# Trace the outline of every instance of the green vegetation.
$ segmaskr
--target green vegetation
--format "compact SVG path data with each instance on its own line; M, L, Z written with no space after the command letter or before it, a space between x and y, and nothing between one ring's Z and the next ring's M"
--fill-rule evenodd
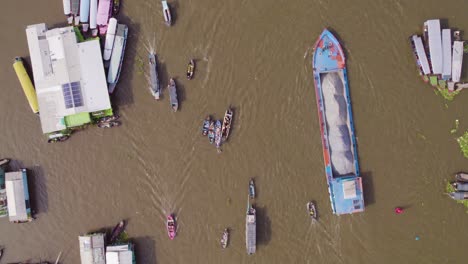
M466 42L464 42L464 53L467 54L468 52L468 43Z
M446 88L442 88L436 87L438 88L434 90L435 94L440 95L445 99L449 101L452 101L454 98L461 90L459 90L451 92L447 89Z
M446 189L446 194L451 193L456 191L455 189L450 182L447 182ZM468 208L468 200L456 200L457 203L462 204L466 207L464 208ZM468 214L468 211L467 212Z
M458 142L462 152L467 159L468 157L468 131L464 131L466 132L461 136L457 138L457 142Z

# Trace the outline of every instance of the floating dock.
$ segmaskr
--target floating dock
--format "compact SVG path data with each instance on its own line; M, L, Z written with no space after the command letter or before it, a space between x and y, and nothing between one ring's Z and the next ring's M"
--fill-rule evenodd
M345 55L339 42L331 32L325 29L320 36L315 44L312 66L313 66L317 106L321 133L326 176L332 209L333 213L338 215L355 213L364 211L364 202L362 180L360 176L353 119L348 85Z

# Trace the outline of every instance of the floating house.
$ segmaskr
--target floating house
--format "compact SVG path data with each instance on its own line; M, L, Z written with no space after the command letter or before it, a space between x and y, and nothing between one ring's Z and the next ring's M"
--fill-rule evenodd
M51 139L59 135L67 135L72 129L81 127L92 122L92 117L99 117L112 114L110 101L99 40L79 41L73 27L58 28L49 30L45 23L27 26L26 31L34 80L39 107L42 131Z
M434 20L429 20L424 23L424 28L427 29L430 58L432 69L432 73L437 75L442 74L443 66L442 43L441 35L440 20L438 19L432 19Z
M5 183L7 199L8 207L8 213L10 222L19 223L25 222L29 222L33 220L31 210L30 202L27 179L27 173L26 169L22 169L22 170L14 172L7 172L5 175Z
M452 47L451 30L449 29L443 29L442 32L442 42L443 60L442 79L444 80L448 80L451 78L452 62Z
M456 83L461 81L460 80L462 67L463 59L463 41L454 41L453 48L452 72L452 81Z
M135 257L133 244L129 243L127 244L117 245L107 246L106 249L106 264L136 264L136 260Z
M333 214L337 215L364 212L364 202L362 182L360 175L355 134L347 74L345 55L337 38L325 28L315 44L312 62L314 77L316 98L322 142L325 171Z
M81 264L106 264L105 253L105 245L104 240L106 235L102 233L94 233L96 234L91 234L83 236L79 236L80 256L81 260Z

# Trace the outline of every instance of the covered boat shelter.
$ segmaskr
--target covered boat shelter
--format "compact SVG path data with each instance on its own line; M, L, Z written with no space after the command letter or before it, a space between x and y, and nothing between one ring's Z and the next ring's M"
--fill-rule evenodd
M27 179L27 173L26 169L22 169L22 170L14 172L7 172L5 178L5 183L7 199L8 207L8 213L10 222L20 223L21 222L27 222L32 220L32 218L29 195Z
M27 26L26 31L34 79L39 106L42 131L46 134L80 126L91 122L90 113L103 111L111 109L110 101L99 40L94 40L79 42L73 27L58 28L49 30L44 23Z
M92 234L83 236L79 236L80 256L81 260L81 264L105 264L105 244L104 242L105 234L101 233Z

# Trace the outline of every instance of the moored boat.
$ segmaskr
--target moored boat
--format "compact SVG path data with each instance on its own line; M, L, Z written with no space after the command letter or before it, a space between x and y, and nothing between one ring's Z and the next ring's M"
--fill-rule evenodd
M113 229L111 233L110 239L109 240L109 244L111 244L111 245L116 242L121 233L125 230L125 224L124 220L121 220Z
M220 242L221 246L223 249L227 248L229 241L229 229L227 228L225 229L224 229Z
M98 123L102 123L118 120L120 116L116 114L114 115L101 117L98 121Z
M39 108L37 96L36 92L32 83L31 79L26 70L22 59L23 58L17 57L14 60L13 67L16 73L24 92L30 106L30 107L35 114L39 114Z
M168 3L167 2L166 0L163 0L162 3L163 14L165 22L167 26L171 26L172 24L172 18Z
M207 136L208 134L208 133L210 126L211 120L211 116L208 115L203 122L202 133L203 136Z
M113 49L116 34L117 26L117 19L113 18L110 18L108 25L108 29L106 34L104 48L103 57L104 61L107 61L111 59L111 56Z
M175 220L175 219L172 214L171 214L167 216L166 227L169 238L172 240L174 239L176 235L177 227Z
M254 207L248 202L247 208L246 219L246 244L247 254L254 254L256 251L256 211Z
M221 145L222 141L222 136L221 132L222 128L222 125L220 120L216 120L215 125L215 145L217 149L219 149Z
M120 10L120 0L113 0L113 14L114 16L118 14Z
M148 57L149 59L149 64L150 84L150 90L153 96L156 100L160 100L160 87L159 80L157 72L157 62L155 54L152 52L150 52Z
M312 67L313 65L316 99L322 143L326 177L328 184L328 189L333 213L339 215L360 212L364 211L362 180L360 176L354 127L348 83L345 55L340 44L336 38L329 30L325 29L315 43Z
M107 75L108 89L110 94L112 94L116 86L119 79L123 63L124 56L126 44L128 33L128 27L123 24L117 24L117 32L115 38L113 49L109 65L108 76Z
M418 67L419 75L423 76L431 74L430 66L428 60L423 43L421 37L417 36L418 35L414 35L410 37L410 42L412 47L415 60ZM428 81L427 77L422 79L427 82Z
M68 24L72 24L73 17L71 13L71 1L69 0L63 0L63 6L64 14L67 18L67 20Z
M255 185L254 180L252 177L249 182L249 197L250 199L254 199L256 196Z
M459 181L468 182L468 173L460 172L456 174L455 177L457 181Z
M190 80L193 78L195 66L195 63L193 59L192 58L188 64L187 71L187 79Z
M2 166L7 164L11 161L9 159L5 158L1 159L0 160L0 166Z
M178 108L178 102L177 95L176 84L173 78L172 77L169 81L168 88L168 92L169 90L171 108L172 108L174 112L177 112Z
M456 200L463 200L468 199L468 192L460 192L456 191L458 192L453 192L447 194L453 199Z
M109 19L112 12L112 0L100 0L98 5L97 16L96 22L99 28L99 33L102 37L103 36L107 33Z
M209 142L212 144L214 143L215 139L215 123L212 119L210 122L208 133Z
M222 126L222 136L224 141L228 141L227 140L229 136L232 120L233 114L233 110L232 112L231 108L228 108L225 113Z
M73 19L72 20L72 24L74 18L75 26L78 26L80 21L80 0L70 0L71 2L71 15Z
M90 0L81 0L80 5L80 22L82 25L83 32L87 32L89 28L89 23L90 5Z
M317 220L317 216L316 209L315 205L313 201L309 201L307 204L307 211L312 220Z
M117 121L111 121L107 122L102 122L98 123L98 127L101 128L109 128L116 127L121 125L121 122Z
M468 192L468 182L453 182L452 185L456 190L457 191L463 191Z

